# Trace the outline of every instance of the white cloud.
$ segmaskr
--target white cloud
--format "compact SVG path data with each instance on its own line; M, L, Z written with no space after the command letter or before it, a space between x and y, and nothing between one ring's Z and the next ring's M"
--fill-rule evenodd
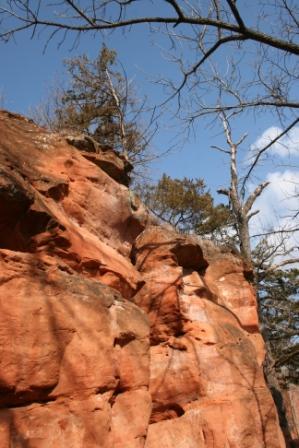
M295 212L299 210L299 170L286 170L273 172L268 174L266 180L271 183L264 191L254 204L253 210L260 210L260 213L253 217L250 223L250 231L252 235L269 231L270 229L285 230L291 229L295 227L299 227L299 217L294 218ZM290 234L283 250L286 251L292 247L299 247L299 231L293 234ZM277 235L277 242L281 235ZM275 242L275 236L271 240ZM277 261L284 257L279 257Z
M286 170L280 169L267 173L266 155L272 156L269 161L291 157L294 159L299 157L299 126L296 126L269 148L263 155L258 166L259 170L259 176L270 183L255 203L252 211L261 210L258 214L254 216L250 222L250 234L253 235L265 233L275 230L290 230L294 228L299 228L299 214L296 218L295 215L299 210L299 171L297 166L295 170L295 159L290 163L291 159L280 161L279 165L290 166ZM279 245L280 249L275 258L275 263L287 258L299 257L299 232L282 233L278 233L270 236L268 241L275 246ZM251 163L258 151L263 148L279 135L284 130L276 126L271 126L262 133L250 147L249 159L246 163ZM254 238L252 241L253 246L258 242L259 238ZM251 193L257 185L251 185ZM291 248L298 248L291 252ZM288 239L283 238L288 234Z
M299 125L290 130L287 134L282 137L275 143L274 143L269 151L281 157L284 157L292 155L295 156L299 156ZM271 126L263 132L261 136L251 145L251 151L255 152L263 148L280 134L283 130L280 128L275 126Z
M283 217L290 215L299 208L299 200L297 196L299 192L299 170L285 170L284 172L280 171L269 173L267 176L266 181L270 182L270 185L266 188L262 194L257 200L254 208L260 209L260 213L257 216L255 221L259 220L263 226L266 224L273 225L277 219L280 221L282 216Z

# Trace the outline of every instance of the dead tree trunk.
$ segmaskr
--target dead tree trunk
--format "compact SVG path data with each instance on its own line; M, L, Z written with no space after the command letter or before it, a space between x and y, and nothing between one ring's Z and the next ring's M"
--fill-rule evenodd
M239 147L246 137L246 134L241 137L239 141L235 143L232 137L232 133L228 118L224 112L222 112L221 117L226 139L229 149L225 149L217 147L215 148L229 155L230 159L230 189L219 189L218 193L226 195L228 197L231 210L233 215L239 243L240 252L246 264L253 269L252 253L250 241L249 224L250 219L259 212L259 210L251 211L256 200L267 186L269 185L269 182L265 182L261 184L245 199L242 190L241 192L239 186L240 182L238 173L237 156L238 147Z

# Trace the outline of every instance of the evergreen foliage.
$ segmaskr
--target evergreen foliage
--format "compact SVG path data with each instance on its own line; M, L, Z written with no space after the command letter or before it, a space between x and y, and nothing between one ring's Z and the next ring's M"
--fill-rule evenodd
M228 208L222 204L214 206L211 194L207 191L205 183L202 179L190 179L186 177L182 179L177 179L163 174L160 180L155 184L146 184L141 187L137 188L137 190L146 204L153 212L157 216L162 220L168 222L175 227L178 231L187 233L192 232L201 235L207 235L216 237L231 225L231 216Z
M266 341L270 344L272 358L270 368L274 368L278 375L282 384L285 385L290 382L299 383L299 269L291 269L286 271L280 270L271 271L266 273L262 281L260 281L258 286L260 306L260 313L262 324L262 331Z
M63 88L54 92L50 105L46 104L37 114L38 120L52 129L59 131L72 130L88 134L94 138L103 148L108 147L125 154L133 164L143 163L144 159L144 153L151 137L148 129L143 131L138 119L138 115L142 110L134 96L124 73L120 73L117 69L117 55L115 51L103 46L96 59L91 59L86 55L79 56L65 61L65 65L69 76L69 84L67 88Z

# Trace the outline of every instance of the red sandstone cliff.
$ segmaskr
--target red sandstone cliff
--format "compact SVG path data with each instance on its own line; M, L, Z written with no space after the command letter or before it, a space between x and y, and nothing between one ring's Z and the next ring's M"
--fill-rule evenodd
M59 135L48 133L24 118L1 111L0 116L0 366L0 448L280 448L285 447L272 397L265 384L262 368L264 348L258 328L255 294L247 280L242 261L192 237L185 237L151 223L147 211L127 189L126 162L111 152L97 153L80 151Z

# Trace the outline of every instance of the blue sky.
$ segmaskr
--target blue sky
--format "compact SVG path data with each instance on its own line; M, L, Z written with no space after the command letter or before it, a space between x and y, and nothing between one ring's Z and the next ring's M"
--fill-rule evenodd
M56 80L62 80L65 76L65 71L62 60L86 52L91 58L96 56L103 41L102 36L89 36L81 39L78 47L71 51L72 42L65 43L59 50L52 41L44 54L44 39L30 39L26 32L7 44L0 44L0 55L2 63L0 75L0 93L4 95L5 101L4 105L7 109L26 114L30 113L30 109L38 104L47 97L49 87L54 85ZM152 105L160 104L162 98L161 89L150 81L161 77L176 76L176 70L172 63L165 60L162 49L152 42L154 35L149 35L140 28L133 33L124 35L120 33L105 37L105 41L108 46L117 50L119 58L126 70L128 76L133 82L136 92L141 96L146 95ZM214 191L222 183L226 184L228 166L224 157L215 151L210 149L210 145L223 143L223 138L219 134L219 129L207 127L205 123L197 127L197 134L194 139L193 133L187 142L168 156L159 160L154 166L152 176L157 177L164 171L173 176L182 177L204 177L208 186ZM161 123L160 131L156 137L154 143L155 150L162 152L181 139L177 136L178 126L173 127L173 122L169 117ZM249 141L254 141L271 123L267 119L264 124L257 123L253 126Z
M51 41L45 53L44 48L46 36L45 32L31 40L29 33L17 34L15 41L0 45L1 68L0 75L0 91L5 97L4 107L10 110L26 114L35 106L48 96L49 86L53 86L56 80L65 78L65 71L62 60L85 52L90 57L96 56L103 41L110 47L116 50L119 58L126 70L128 77L134 84L136 92L141 96L147 96L152 106L159 104L163 96L161 88L150 80L171 77L178 80L178 73L173 64L166 59L165 52L166 41L162 39L156 40L156 33L149 33L146 27L139 27L129 33L119 32L104 36L100 34L82 36L77 47L71 50L73 42L69 39L59 49L56 42ZM211 149L212 145L224 146L225 142L218 128L207 126L207 122L200 122L196 127L196 135L182 145L177 133L180 125L167 114L160 123L160 130L156 136L153 145L155 150L163 152L175 143L178 143L177 148L166 157L160 159L152 165L151 175L155 180L164 172L174 177L200 177L205 179L207 185L218 201L216 189L227 185L229 178L229 161L225 155ZM249 147L268 130L279 125L272 115L264 113L255 119L248 115L239 120L234 132L237 138L245 131L249 134L241 156L248 154ZM285 169L275 166L275 164L287 164L277 152L274 159L260 168L256 182L274 173L285 173ZM223 51L219 55L219 61L225 65L227 54ZM249 15L253 13L256 0L252 0L249 4ZM298 164L288 172L298 172ZM275 204L276 197L273 192L272 198ZM291 175L292 182L298 177ZM267 205L271 201L267 195Z

